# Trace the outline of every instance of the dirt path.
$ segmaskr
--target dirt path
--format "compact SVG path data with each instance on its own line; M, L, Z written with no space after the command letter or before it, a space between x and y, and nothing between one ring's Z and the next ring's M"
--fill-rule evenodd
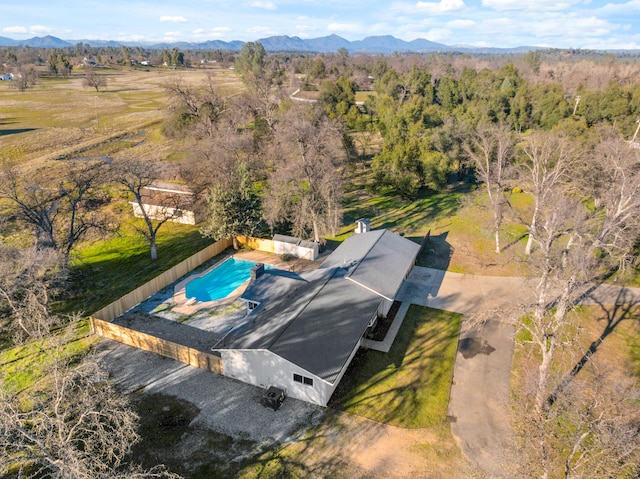
M328 418L312 435L300 450L300 445L292 446L299 449L297 454L313 477L377 478L381 479L398 478L422 478L427 479L483 477L482 473L461 458L456 445L450 438L440 437L423 429L406 429L377 423L368 419L336 411L331 411Z

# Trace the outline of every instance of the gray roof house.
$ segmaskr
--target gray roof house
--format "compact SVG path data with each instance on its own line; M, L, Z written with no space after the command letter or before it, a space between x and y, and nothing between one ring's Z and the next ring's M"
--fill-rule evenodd
M221 355L224 375L261 387L277 386L286 390L289 396L323 406L327 404L360 345L368 327L372 326L378 318L386 316L404 280L412 269L421 246L387 230L375 230L350 236L328 257L318 269L297 274L276 270L266 270L249 284L242 297L249 307L249 320L230 332L212 347L213 352Z

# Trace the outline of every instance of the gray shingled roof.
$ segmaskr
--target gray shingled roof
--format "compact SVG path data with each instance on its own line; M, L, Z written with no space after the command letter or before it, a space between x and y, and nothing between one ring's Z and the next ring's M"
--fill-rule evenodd
M382 296L388 300L393 300L409 269L413 264L416 256L420 249L419 245L403 238L387 230L383 230L382 234L378 237L365 256L347 275L348 279ZM374 232L357 235L369 235Z
M241 298L260 303L259 307L251 313L252 321L231 332L221 344L217 344L213 349L267 349L299 366L305 370L332 383L336 380L384 297L392 299L401 285L405 274L413 263L420 246L387 230L378 230L349 237L331 254L317 270L296 274L270 269L249 285Z

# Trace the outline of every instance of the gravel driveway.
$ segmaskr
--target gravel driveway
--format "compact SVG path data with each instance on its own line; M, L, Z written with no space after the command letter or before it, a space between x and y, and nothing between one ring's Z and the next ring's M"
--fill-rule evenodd
M259 401L262 389L163 357L103 338L98 347L104 366L110 373L117 388L125 393L137 392L166 394L183 399L197 406L201 411L191 425L200 425L235 438L250 440L263 444L286 441L303 433L309 427L319 424L324 414L324 408L287 397L279 411L263 407Z

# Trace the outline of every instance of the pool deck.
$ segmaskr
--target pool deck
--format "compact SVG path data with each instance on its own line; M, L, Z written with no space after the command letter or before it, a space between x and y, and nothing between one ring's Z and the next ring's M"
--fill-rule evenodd
M212 266L203 272L191 274L175 285L173 299L175 305L172 310L181 314L190 316L202 310L221 306L229 304L238 299L248 286L248 282L244 283L223 299L213 301L203 302L197 301L192 298L186 298L186 284L196 278L203 276L232 256L240 259L273 265L275 268L286 271L297 272L315 269L323 262L324 256L315 261L312 261L296 258L286 261L282 260L280 255L253 250L240 250L231 255L227 255Z

